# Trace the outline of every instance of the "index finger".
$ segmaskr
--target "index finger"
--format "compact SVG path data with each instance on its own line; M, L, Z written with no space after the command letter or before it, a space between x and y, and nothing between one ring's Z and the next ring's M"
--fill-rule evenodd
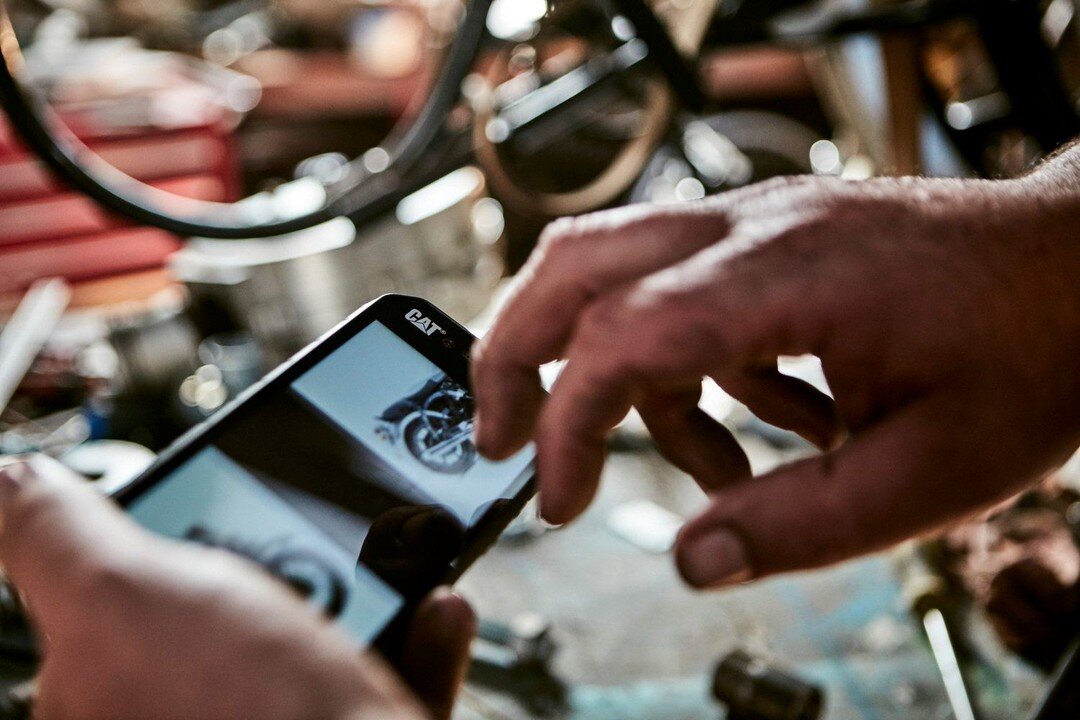
M662 208L634 206L553 223L545 232L537 249L522 271L513 294L490 332L479 342L473 357L473 388L476 399L477 445L482 453L493 458L505 458L520 449L531 437L542 396L537 367L560 356L583 310L602 293L690 257L728 232L721 213L708 215L685 207Z

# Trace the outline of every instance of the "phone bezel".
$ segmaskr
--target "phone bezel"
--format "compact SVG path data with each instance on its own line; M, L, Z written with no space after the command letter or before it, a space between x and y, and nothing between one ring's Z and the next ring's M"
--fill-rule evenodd
M186 433L163 452L155 463L136 479L111 496L123 508L149 490L202 449L213 443L215 437L240 410L255 399L269 393L286 391L290 384L374 322L379 322L456 381L471 391L469 375L469 355L476 338L465 328L427 301L406 295L388 294L370 302L323 336L299 352L207 420ZM400 645L408 618L426 595L439 586L454 583L468 567L489 548L535 493L535 464L532 475L517 494L499 509L490 511L470 530L470 542L444 576L414 597L405 596L402 608L373 641L371 645L392 659ZM428 335L413 325L406 315L415 309L441 326L442 331Z

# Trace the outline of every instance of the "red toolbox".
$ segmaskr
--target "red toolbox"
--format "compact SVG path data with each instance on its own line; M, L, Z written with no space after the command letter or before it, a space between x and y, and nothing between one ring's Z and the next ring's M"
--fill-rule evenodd
M162 267L167 257L179 247L179 238L158 229L139 227L101 208L60 181L23 147L5 121L0 117L0 295L20 291L40 277L63 277L74 283ZM111 164L135 178L176 194L203 200L228 201L238 199L239 174L232 123L210 122L186 127L125 129L106 132L75 128L80 139Z

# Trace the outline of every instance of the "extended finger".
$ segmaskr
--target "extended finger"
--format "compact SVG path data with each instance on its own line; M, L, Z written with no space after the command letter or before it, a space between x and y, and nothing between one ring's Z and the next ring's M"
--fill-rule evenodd
M560 221L548 228L536 252L519 276L517 288L489 335L480 342L474 355L473 378L478 410L477 442L482 452L496 458L506 457L528 441L542 399L535 367L556 358L574 331L584 308L611 290L688 261L708 250L718 250L720 256L734 257L794 223L802 210L811 207L823 181L785 178L736 190L701 202L675 206L633 206ZM740 263L734 268L746 300L761 301L762 279L789 274L790 255L781 253L744 274ZM731 243L735 226L744 217L755 217L741 242ZM676 283L703 279L692 267L690 273L672 273ZM782 301L805 305L806 292L782 296ZM712 276L706 281L714 287L727 286L727 278ZM747 323L763 308L744 305L743 309L756 312L739 319ZM771 296L776 286L768 286Z
M703 376L736 349L723 335L724 324L712 316L715 308L701 302L691 286L662 287L650 277L592 304L584 314L566 351L567 363L542 412L536 436L542 513L549 522L567 522L582 512L595 493L603 465L606 436L635 403L685 389L689 383L700 383ZM729 450L718 462L727 467L735 449L722 440L712 449ZM695 415L700 430L716 439L717 431ZM702 470L700 458L696 459L695 470ZM678 456L679 449L668 446Z
M699 382L696 387L680 392L649 395L635 405L663 457L695 480L705 492L710 492L736 481L749 478L751 470L748 458L730 431L698 406L701 389Z
M783 374L774 368L762 367L719 374L716 379L723 389L746 406L761 420L772 425L793 431L822 450L834 449L845 439L846 431L835 402L829 396L803 380Z
M582 311L601 293L683 260L721 238L727 229L720 214L708 215L676 209L635 206L557 222L546 230L535 253L520 274L514 292L492 330L478 344L473 356L473 387L477 403L477 444L482 453L493 458L505 458L526 444L532 433L542 396L537 371L539 365L557 359L574 330Z
M567 522L582 512L595 493L603 465L607 435L636 402L684 390L693 382L699 385L707 367L714 361L715 348L711 342L687 342L687 338L697 327L698 316L688 310L686 295L667 295L645 292L638 284L618 293L611 293L587 309L567 350L567 363L544 408L536 436L542 513L547 520L557 523Z
M552 394L541 415L536 435L537 457L537 470L540 492L540 514L546 521L559 525L574 519L588 506L596 492L606 453L606 440L609 433L629 412L633 401L632 388L628 378L616 372L605 371L587 358L571 358L555 386Z

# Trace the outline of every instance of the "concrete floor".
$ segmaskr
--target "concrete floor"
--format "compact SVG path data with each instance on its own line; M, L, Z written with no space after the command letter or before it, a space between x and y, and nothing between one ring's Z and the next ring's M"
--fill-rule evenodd
M579 522L529 541L501 542L468 573L459 587L483 618L505 620L522 611L537 611L552 620L560 647L553 670L570 688L566 707L534 709L501 690L469 684L457 715L460 720L551 717L597 720L717 719L725 714L709 695L712 670L723 655L738 646L768 657L825 687L827 719L950 718L951 714L941 681L920 631L907 612L894 576L899 554L868 558L824 571L769 580L722 593L694 594L680 582L668 555L649 554L608 528L610 514L627 501L646 498L684 517L691 517L706 501L694 484L643 444L636 450L613 453L597 502ZM1030 705L1038 684L1035 675L1015 661L1006 660L990 642L991 662L978 670L981 697L987 718L1021 718ZM756 438L745 438L756 470L778 463L784 456Z

